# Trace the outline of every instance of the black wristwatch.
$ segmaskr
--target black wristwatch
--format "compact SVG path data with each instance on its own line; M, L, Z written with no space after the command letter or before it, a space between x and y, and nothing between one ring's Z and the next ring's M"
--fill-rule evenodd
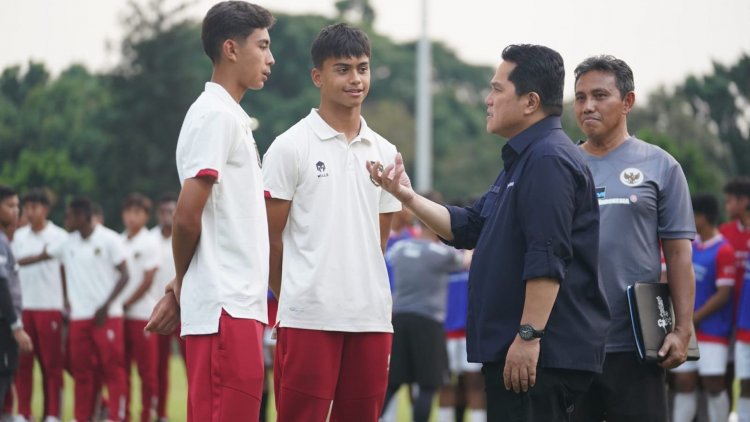
M537 330L532 326L528 324L524 324L519 327L518 333L520 338L527 341L532 340L536 338L542 338L544 334L544 330Z

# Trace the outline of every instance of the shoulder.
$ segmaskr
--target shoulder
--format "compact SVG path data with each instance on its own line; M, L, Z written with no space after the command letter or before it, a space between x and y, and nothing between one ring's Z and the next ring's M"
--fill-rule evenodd
M269 148L269 149L285 148L289 148L299 143L299 139L306 139L311 136L315 135L308 121L308 117L305 117L276 137Z
M14 243L21 242L19 241L24 241L29 235L30 237L31 231L30 226L27 225L16 230L14 234Z

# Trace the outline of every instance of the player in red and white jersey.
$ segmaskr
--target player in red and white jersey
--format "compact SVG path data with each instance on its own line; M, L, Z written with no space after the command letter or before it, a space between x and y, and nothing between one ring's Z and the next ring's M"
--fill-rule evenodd
M30 420L32 411L31 407L34 357L37 358L41 369L44 400L44 418L61 418L61 404L64 360L62 332L64 304L64 280L60 260L53 259L31 265L22 266L19 270L23 299L23 324L33 343L34 354L21 354L16 382L16 388L18 399L18 415ZM68 236L67 232L47 219L51 206L49 197L45 191L40 189L32 189L22 199L23 212L29 224L17 230L12 243L14 255L19 259L42 253L46 247L60 242Z
M127 380L130 381L130 369L135 362L141 382L141 422L151 422L154 418L158 399L157 368L158 343L157 335L144 330L153 308L165 289L157 290L153 282L159 261L159 249L156 240L146 227L149 217L151 205L151 200L139 193L130 193L122 205L122 219L126 230L123 235L130 275L130 282L122 293L125 316L125 359ZM127 418L130 421L129 404L126 408ZM130 388L128 388L128 397L130 402Z
M721 225L719 230L725 239L731 244L735 251L737 270L735 278L736 282L735 287L736 292L740 292L742 288L745 270L745 264L747 260L750 249L750 178L742 176L734 179L727 183L724 187L725 211L729 221ZM739 295L734 295L734 305L737 306Z

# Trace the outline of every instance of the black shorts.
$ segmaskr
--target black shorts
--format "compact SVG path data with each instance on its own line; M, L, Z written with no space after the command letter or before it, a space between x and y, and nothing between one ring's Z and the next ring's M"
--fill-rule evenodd
M416 383L424 387L438 388L449 378L448 363L444 329L442 323L420 315L408 313L400 313L393 316L394 333L389 374L389 387L395 387L407 383Z
M655 364L649 363L641 363L634 352L606 353L603 373L595 376L589 391L576 402L572 420L576 422L597 422L605 420L609 422L663 422L669 420L665 379L665 370Z

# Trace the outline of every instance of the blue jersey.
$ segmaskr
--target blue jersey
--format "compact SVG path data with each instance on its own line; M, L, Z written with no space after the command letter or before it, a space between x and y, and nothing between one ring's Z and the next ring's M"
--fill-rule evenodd
M717 291L719 287L726 286L734 287L734 278L736 267L733 247L720 235L704 243L697 240L693 243L693 265L696 279L695 310L701 308ZM732 300L730 299L722 307L699 322L696 330L698 339L704 341L714 341L725 342L731 334L732 328Z
M467 318L468 296L468 288L469 270L452 273L449 278L448 285L446 314L444 324L445 331L450 331L465 330Z

